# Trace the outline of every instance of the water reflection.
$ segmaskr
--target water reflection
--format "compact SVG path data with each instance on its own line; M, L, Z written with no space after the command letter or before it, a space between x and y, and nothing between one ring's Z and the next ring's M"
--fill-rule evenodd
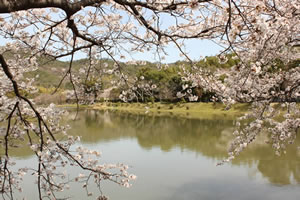
M80 135L82 144L92 149L102 150L107 159L100 162L114 163L119 161L133 165L132 173L136 173L139 178L130 190L124 190L119 187L111 186L103 188L112 199L153 199L176 200L186 199L190 200L203 199L223 199L227 200L236 199L281 199L287 196L289 200L294 199L300 195L299 189L300 179L300 151L296 149L300 144L299 136L294 145L290 145L287 150L287 154L277 157L271 147L263 142L266 138L261 137L256 143L252 145L236 159L232 163L219 167L213 166L226 157L228 145L232 139L233 121L225 118L217 118L213 120L181 118L174 115L164 116L139 115L127 113L85 110L80 112L78 120L73 121L73 112L66 116L65 120L72 128L68 134ZM33 162L31 151L26 147L10 150L10 155L22 160L23 165ZM77 197L71 199L86 199L74 185L75 190L68 193ZM80 173L75 171L72 168L72 173ZM31 189L27 188L30 194L32 193ZM149 191L150 185L153 191ZM24 187L29 187L25 183Z
M69 123L73 128L70 133L82 136L82 142L89 144L119 140L126 138L137 140L139 145L143 148L149 150L155 147L159 147L163 151L168 152L175 148L179 148L183 151L191 151L213 159L217 162L226 157L228 146L232 139L233 121L224 119L207 120L201 119L190 119L173 116L164 116L160 117L145 115L137 115L128 113L112 112L107 112L87 110L80 113L80 119ZM252 145L236 159L231 163L234 165L256 166L257 170L271 183L276 184L287 185L293 183L300 183L300 154L296 147L300 145L299 136L295 144L288 146L287 154L279 157L275 155L271 147L263 142L267 138L259 138L258 142Z
M154 147L159 147L164 151L169 151L175 147L179 147L183 149L188 149L192 151L199 152L210 157L218 158L222 158L226 155L227 143L231 138L231 134L233 121L220 119L210 120L204 120L181 118L175 116L159 117L144 115L137 115L128 113L112 112L104 112L90 110L82 112L78 121L69 122L73 128L70 133L74 135L81 135L83 143L96 143L103 141L117 140L121 138L136 138L141 146L146 149L150 149ZM214 149L220 149L219 153Z

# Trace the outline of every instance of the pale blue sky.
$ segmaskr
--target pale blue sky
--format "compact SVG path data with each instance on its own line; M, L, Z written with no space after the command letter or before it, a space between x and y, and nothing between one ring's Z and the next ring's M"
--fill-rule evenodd
M185 42L186 45L184 50L185 50L190 58L195 61L199 60L203 57L208 56L212 56L218 54L222 48L216 44L210 41L206 40L194 39L190 39ZM168 54L162 62L165 63L170 63L175 62L179 60L183 60L185 58L180 56L180 52L174 44L170 43L165 50ZM125 59L120 61L129 61L133 59L136 60L144 60L154 62L159 61L158 57L153 54L153 53L145 51L144 53L137 53L128 55L128 54L124 53ZM162 16L162 27L168 27L172 22L171 18L166 16ZM75 59L81 59L86 57L86 54L82 53L78 53L75 55ZM10 40L6 40L0 36L0 45L2 46L6 44ZM125 24L128 18L124 17L123 19ZM63 58L64 62L71 58ZM56 13L53 17L55 18L59 16ZM86 8L86 10L92 10L92 8ZM125 47L126 49L127 44L124 44ZM120 57L116 57L117 61ZM130 49L129 44L127 49ZM108 56L103 55L104 58Z
M201 59L201 57L210 56L216 55L223 49L216 44L211 41L207 40L193 39L186 41L186 46L185 51L186 49L187 54L191 59L196 61ZM166 48L166 52L169 53L164 62L169 63L175 62L184 58L180 56L180 52L177 47L173 44L171 44ZM134 56L139 60L143 60L154 61L153 56L153 55L145 53L141 53Z
M192 60L196 61L201 59L201 55L203 57L208 56L212 56L218 54L222 48L220 47L216 44L210 41L206 40L195 39L191 39L186 41L186 48L185 48L188 55ZM166 49L168 56L164 56L167 58L162 62L166 63L170 63L178 61L183 59L183 57L180 57L180 52L174 44L170 44ZM158 58L153 55L153 53L149 52L146 52L142 53L137 53L133 54L130 56L126 56L124 60L121 61L129 61L133 58L136 60L144 60L153 62L158 61ZM86 55L82 53L77 53L75 57L76 60L81 59L86 57ZM3 47L9 40L0 37L0 43ZM70 58L64 58L65 61L69 59Z

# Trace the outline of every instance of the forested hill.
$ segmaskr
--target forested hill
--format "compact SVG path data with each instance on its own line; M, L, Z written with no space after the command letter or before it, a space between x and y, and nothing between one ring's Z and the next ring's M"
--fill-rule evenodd
M126 85L118 85L115 83L120 82L120 78L117 74L120 66L121 72L128 77L129 82L133 83L130 87L135 87L139 97L138 101L142 102L153 101L178 101L178 92L188 92L188 88L183 89L183 85L191 84L183 81L179 73L183 71L182 66L188 70L192 69L190 63L185 61L178 61L174 63L164 64L139 61L135 63L129 62L119 62L117 66L111 59L104 59L98 60L97 64L93 66L94 70L89 74L91 78L87 81L86 76L80 72L84 68L86 73L90 65L90 60L86 59L82 59L73 61L72 68L72 74L79 79L76 89L82 90L84 96L80 99L90 99L99 101L104 98L108 98L113 101L118 101L121 93L129 89ZM33 97L40 97L43 99L39 100L43 104L52 98L59 99L58 103L63 103L67 98L66 92L73 89L68 77L64 80L60 86L60 92L57 97L50 96L53 92L67 72L70 66L69 62L50 59L46 57L37 57L38 66L37 70L25 74L25 78L35 78L34 84L39 89L39 93L33 94L27 94ZM215 56L209 57L194 63L195 69L200 68L204 68L213 73L218 69L222 69L222 73L238 63L238 59L233 59L233 54L227 54L225 60L227 61L222 63L219 58ZM191 93L196 96L198 101L209 101L214 94L199 87L194 87ZM292 61L288 66L277 60L273 70L299 66L300 60ZM13 59L14 55L10 53L5 53L5 59ZM222 79L227 76L219 74ZM189 100L185 96L182 100Z
M44 58L38 58L39 67L36 71L28 73L26 76L30 78L35 77L36 82L36 86L40 86L46 88L55 87L59 82L69 68L69 62L65 62L56 60L51 60ZM183 61L178 61L174 63L164 64L160 65L156 63L146 62L138 62L137 64L121 62L119 63L122 67L122 72L130 77L134 77L139 75L143 75L143 73L153 73L154 77L156 75L159 77L163 73L168 73L170 76L176 74L179 69L179 67L183 65L188 67L190 63ZM113 69L114 63L111 59L103 59L98 62L97 68L99 69L99 76L101 76L103 88L107 88L111 86L111 81L116 78L114 75L108 73L103 73L103 69L107 71ZM225 64L219 64L217 57L207 57L203 60L196 62L196 65L214 70L217 68L228 68L234 65L237 61L231 59ZM73 61L72 71L74 74L78 74L80 68L84 67L88 68L89 64L89 59L82 59ZM61 87L65 89L70 89L71 87L69 81L64 81ZM158 68L161 67L161 69Z
M136 77L144 77L146 82L147 81L157 85L169 85L168 89L173 88L178 86L180 77L177 73L182 70L181 67L184 66L189 69L191 63L184 61L178 61L174 63L164 64L142 61L136 63L128 62L119 62L122 72L132 80ZM31 78L35 78L35 86L42 88L55 88L66 73L69 68L70 62L55 60L45 57L37 57L38 66L38 70L25 74L25 77ZM115 81L119 81L118 77L114 73L113 69L117 69L115 63L110 59L100 59L95 68L97 69L93 72L93 76L101 78L99 78L102 90L115 86L113 82ZM220 60L217 56L205 57L204 59L194 63L196 67L203 68L213 71L217 69L221 69L225 70L237 64L238 60L234 59L234 54L230 54L226 55L226 62L220 65ZM80 68L88 69L90 62L87 58L73 61L72 72L75 76L84 76L79 74ZM73 89L70 82L67 77L66 80L61 84L60 88L64 90ZM296 60L290 63L290 67L295 67L299 66L300 60ZM277 66L274 66L274 70L280 68L285 65L280 61L277 61ZM14 58L14 54L7 52L5 54L5 58L8 59Z

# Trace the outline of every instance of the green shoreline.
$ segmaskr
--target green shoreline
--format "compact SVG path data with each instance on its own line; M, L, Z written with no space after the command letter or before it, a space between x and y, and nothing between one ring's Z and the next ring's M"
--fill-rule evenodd
M237 104L233 105L230 109L226 110L226 105L219 103L205 103L201 102L197 103L117 103L105 102L103 103L97 103L92 105L88 105L80 106L80 108L83 108L99 110L106 110L122 112L130 113L135 114L140 114L154 116L170 116L170 115L188 118L207 119L218 119L222 118L227 119L234 119L246 113L249 108L249 104ZM60 105L66 107L76 107L76 104L70 104L66 105Z

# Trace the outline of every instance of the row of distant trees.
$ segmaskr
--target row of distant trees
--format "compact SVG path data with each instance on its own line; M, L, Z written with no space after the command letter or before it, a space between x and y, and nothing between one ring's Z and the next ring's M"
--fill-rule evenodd
M134 90L135 96L128 101L137 102L155 102L153 101L176 102L180 101L183 102L190 101L187 95L178 95L178 93L195 95L197 97L192 101L205 102L209 102L213 101L217 94L213 91L206 90L205 88L198 86L193 86L192 82L185 80L182 76L183 69L190 71L194 70L187 66L188 62L179 62L174 63L169 66L165 65L161 68L153 67L149 63L144 66L140 66L133 76L140 77L136 79L132 87L128 88L126 84L112 90L109 97L110 101L121 101L120 96L125 91L129 89L132 93L133 88ZM234 54L227 54L227 62L221 64L217 56L207 57L196 64L197 67L206 69L210 73L216 73L217 70L220 73L225 72L240 61L233 59ZM281 60L277 60L270 70L276 72L280 70L287 70L299 66L300 60L293 60L286 66ZM286 82L283 81L281 87L273 89L278 91L285 89ZM220 75L219 79L223 82L227 78L225 73ZM290 98L289 102L299 102L300 98ZM284 99L276 98L275 97L274 102L280 102Z
M121 78L118 76L119 70L114 68L113 61L108 59L99 60L95 66L96 70L90 70L90 76L87 78L75 70L76 80L76 86L78 93L78 99L87 104L100 101L104 101L103 91L108 88L113 88L110 92L110 96L105 96L105 99L112 101L147 102L161 101L168 102L188 101L209 102L215 99L218 95L213 91L209 90L205 87L201 87L201 85L193 85L193 82L184 78L184 74L187 70L191 74L200 69L205 69L208 74L220 74L219 79L222 83L227 77L226 73L234 66L238 65L239 61L233 53L225 55L225 61L221 61L218 56L211 56L194 63L193 69L187 61L179 61L169 64L160 64L148 62L141 62L135 65L128 63L121 63L122 67L122 71L128 78L127 84L113 84ZM67 93L60 93L55 96L49 97L55 88L46 88L47 81L38 81L37 84L41 85L40 94L37 102L47 102L48 99L54 100L57 104L68 102L76 102L75 95L66 95ZM299 60L293 60L287 65L277 59L269 70L270 71L278 72L280 70L287 70L299 66ZM283 81L280 87L272 90L278 92L285 89L287 82ZM72 84L67 82L60 91L68 90L72 90ZM83 66L87 65L88 60L84 60L78 65ZM292 98L287 101L294 101L299 102L299 98ZM274 98L273 101L280 102L282 98ZM121 98L131 93L131 98ZM103 65L107 66L104 70L100 70ZM247 91L242 92L247 93Z

